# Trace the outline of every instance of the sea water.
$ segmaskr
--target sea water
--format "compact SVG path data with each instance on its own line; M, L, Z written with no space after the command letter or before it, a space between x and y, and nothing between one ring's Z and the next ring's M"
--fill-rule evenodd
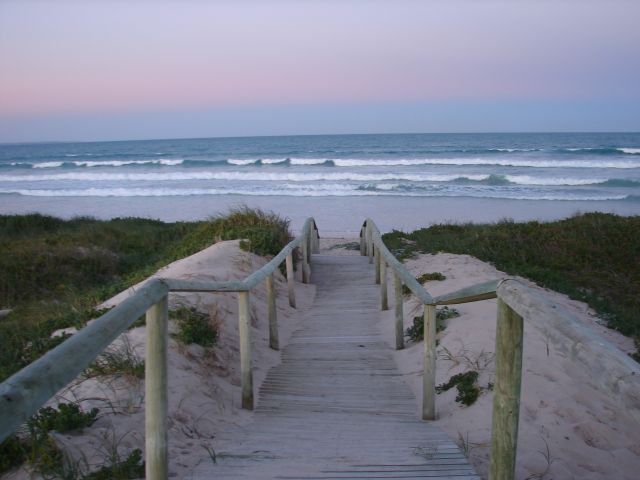
M307 215L325 217L329 231L352 231L364 215L378 216L385 228L411 228L438 221L493 221L502 218L560 218L579 211L607 211L629 215L640 214L640 133L521 133L515 134L457 134L343 135L262 137L0 145L0 213L21 213L35 211L63 216L92 215L99 218L139 215L169 220L203 218L223 211L231 205L244 204L275 210L299 223Z

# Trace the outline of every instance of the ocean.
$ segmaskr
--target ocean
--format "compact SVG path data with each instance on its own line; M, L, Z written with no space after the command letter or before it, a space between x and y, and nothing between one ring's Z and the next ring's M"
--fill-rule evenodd
M0 214L34 211L62 216L91 215L100 218L137 215L171 220L203 218L223 211L231 205L244 204L270 209L291 217L294 225L309 215L326 218L329 232L354 232L365 215L380 216L381 228L412 228L440 221L495 221L503 218L526 219L554 219L585 211L605 211L628 215L640 215L640 133L513 133L505 134L424 134L292 136L68 143L0 144Z

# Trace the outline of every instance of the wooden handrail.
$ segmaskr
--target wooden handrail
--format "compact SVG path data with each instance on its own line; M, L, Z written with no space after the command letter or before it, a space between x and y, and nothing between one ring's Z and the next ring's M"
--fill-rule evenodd
M594 387L607 394L617 392L623 406L640 420L640 410L636 407L640 395L640 366L629 357L575 319L571 313L553 304L545 297L516 279L509 278L482 283L432 298L399 261L389 252L383 242L379 231L371 219L367 219L361 230L361 254L374 258L373 249L378 253L375 257L377 262L386 262L393 268L396 305L396 349L403 348L402 287L403 281L424 305L424 335L423 400L422 413L423 419L435 419L435 306L465 303L497 298L496 343L495 361L496 365L492 417L491 458L489 480L514 480L515 474L523 347L523 320L532 321L565 354L582 362L590 373ZM376 275L376 280L381 282L381 306L386 294L386 278ZM385 271L383 266L375 271Z
M377 273L386 270L380 262L389 264L394 272L395 301L396 349L403 348L403 341L399 337L403 335L402 288L403 282L424 305L423 322L424 330L423 388L422 419L427 420L434 420L436 416L435 400L436 352L436 305L447 305L474 302L497 297L501 281L489 281L433 298L424 288L389 251L382 240L380 233L374 222L368 218L363 225L360 238L365 238L367 242L361 242L361 253L371 256L375 248L376 274L376 283L381 283L381 306L386 300L386 277ZM493 404L490 480L513 480L515 476L515 467L522 367L523 319L509 304L499 299L498 304L496 343L496 373Z
M273 275L281 263L286 262L289 303L295 309L295 298L293 264L293 251L297 248L301 249L302 279L304 283L309 283L311 255L319 250L318 230L314 220L310 218L305 221L300 235L287 244L276 256L261 268L241 281L219 282L198 281L163 278L152 278L117 306L98 318L53 349L0 384L0 443L26 421L57 392L75 378L121 334L146 312L147 324L147 344L145 368L146 410L145 414L146 478L165 480L168 476L167 437L167 412L168 396L167 383L168 307L167 295L171 292L238 292L241 372L242 408L252 409L254 404L251 364L251 353L249 301L250 290L264 280L267 285L270 347L278 350L277 324Z

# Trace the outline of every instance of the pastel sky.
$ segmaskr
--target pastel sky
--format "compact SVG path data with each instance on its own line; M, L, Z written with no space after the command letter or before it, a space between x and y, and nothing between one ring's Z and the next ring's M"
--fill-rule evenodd
M64 1L49 2L0 0L0 142L60 140L93 140L289 134L463 131L640 131L640 0L521 0L499 1L466 0L378 1L373 0L221 1Z

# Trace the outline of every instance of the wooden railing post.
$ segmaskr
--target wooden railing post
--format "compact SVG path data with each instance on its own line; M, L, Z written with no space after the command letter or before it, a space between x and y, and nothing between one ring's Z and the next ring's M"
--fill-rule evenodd
M317 227L316 226L314 222L313 229L313 241L314 247L312 253L319 253L320 245L320 241Z
M269 334L269 344L271 349L275 350L279 350L279 344L277 320L276 297L276 291L274 279L274 273L271 273L266 279L267 298L268 308Z
M360 255L365 257L366 253L366 225L361 228L360 235Z
M424 312L423 316L424 326L424 359L423 382L423 393L422 420L435 420L435 384L436 362L436 347L435 343L436 329L436 309L435 305L424 305Z
M296 308L295 291L295 282L293 266L293 256L290 252L286 257L285 266L286 264L286 272L288 293L289 303L291 307Z
M381 263L380 264L380 280L381 310L389 310L388 303L387 280L387 268L386 259L380 258Z
M302 282L308 285L310 274L310 267L308 263L308 243L306 238L301 243L302 268Z
M253 382L251 364L251 333L250 312L249 291L240 291L238 295L239 338L240 342L240 361L241 379L242 401L242 408L252 410L253 408Z
M403 302L402 281L399 275L394 271L394 281L395 303L395 338L396 350L400 350L404 348L404 340L403 317Z
M495 380L493 404L491 454L489 480L511 480L515 478L515 472L519 415L522 368L523 336L523 318L500 299L497 300L498 308L496 332L496 341Z
M381 284L381 267L382 257L378 248L376 248L375 251L374 255L375 259L374 258L375 266L375 283L377 284Z
M312 238L313 234L313 227L311 224L307 233L306 239L307 247L307 263L310 265L312 262L313 240Z
M168 405L167 360L168 334L168 302L166 294L162 299L146 311L146 328L147 338L145 368L145 396L146 400L145 423L145 438L146 478L153 479L168 479L167 430Z
M367 238L367 254L369 258L369 263L373 263L373 259L374 251L372 227L368 221L366 230Z

